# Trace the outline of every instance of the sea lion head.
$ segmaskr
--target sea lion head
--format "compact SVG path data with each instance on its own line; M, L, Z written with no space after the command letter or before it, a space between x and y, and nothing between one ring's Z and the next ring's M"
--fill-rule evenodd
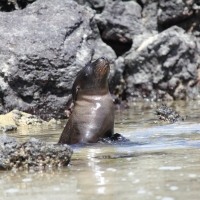
M73 99L76 100L78 96L81 96L86 94L89 95L99 95L105 93L107 93L109 89L108 88L108 78L110 70L110 65L108 59L104 57L100 57L102 58L99 58L95 61L88 64L79 72L74 82L72 89Z
M96 81L100 81L104 79L108 79L109 74L110 70L110 65L108 59L104 57L102 57L98 59L92 63L91 64L91 65L93 72L94 77Z

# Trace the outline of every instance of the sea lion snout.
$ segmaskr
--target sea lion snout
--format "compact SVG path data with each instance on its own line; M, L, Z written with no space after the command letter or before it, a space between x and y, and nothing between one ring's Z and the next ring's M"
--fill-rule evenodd
M96 60L96 62L97 66L98 64L101 65L99 64L104 65L109 65L110 64L107 58L103 57L102 57Z
M97 79L103 79L104 77L107 78L109 74L110 70L110 64L107 58L103 57L102 57L98 59L97 59L94 64L93 70L94 74Z

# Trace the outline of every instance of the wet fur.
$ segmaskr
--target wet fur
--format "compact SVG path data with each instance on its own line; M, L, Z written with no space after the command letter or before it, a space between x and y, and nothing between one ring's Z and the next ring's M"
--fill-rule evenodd
M74 82L72 89L72 93L74 105L74 109L63 131L59 140L59 143L71 144L80 143L91 143L98 142L100 138L109 137L113 136L114 122L114 107L113 103L108 87L108 77L110 69L108 60L105 58L99 58L94 62L89 64L85 67L78 73L77 77Z

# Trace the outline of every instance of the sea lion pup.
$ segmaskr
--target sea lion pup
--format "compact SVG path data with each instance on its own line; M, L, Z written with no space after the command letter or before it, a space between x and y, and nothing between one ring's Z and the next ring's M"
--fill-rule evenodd
M102 57L95 61L85 66L78 74L74 82L72 89L72 96L74 104L74 109L61 135L58 143L66 144L85 143L94 143L98 142L100 138L110 137L113 135L114 123L114 108L113 101L110 94L108 86L108 76L110 71L110 67L109 62L106 58Z

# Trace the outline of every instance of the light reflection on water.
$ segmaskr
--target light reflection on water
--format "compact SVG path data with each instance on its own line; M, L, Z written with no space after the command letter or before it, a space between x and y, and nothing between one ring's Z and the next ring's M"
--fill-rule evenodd
M199 117L200 109L200 101L189 102L170 102L169 105L182 115L188 117L187 122L180 122L173 124L168 124L158 121L154 110L162 103L133 103L130 109L116 112L116 119L115 132L121 133L132 141L132 143L122 145L94 144L74 148L74 153L70 166L64 168L45 171L33 172L28 172L0 171L0 199L67 199L118 199L159 199L163 200L182 199L200 199L200 195L199 191L200 185L200 121ZM64 123L53 127L41 127L22 129L17 133L8 134L14 136L21 141L25 141L31 136L42 139L49 142L56 142L63 128Z

